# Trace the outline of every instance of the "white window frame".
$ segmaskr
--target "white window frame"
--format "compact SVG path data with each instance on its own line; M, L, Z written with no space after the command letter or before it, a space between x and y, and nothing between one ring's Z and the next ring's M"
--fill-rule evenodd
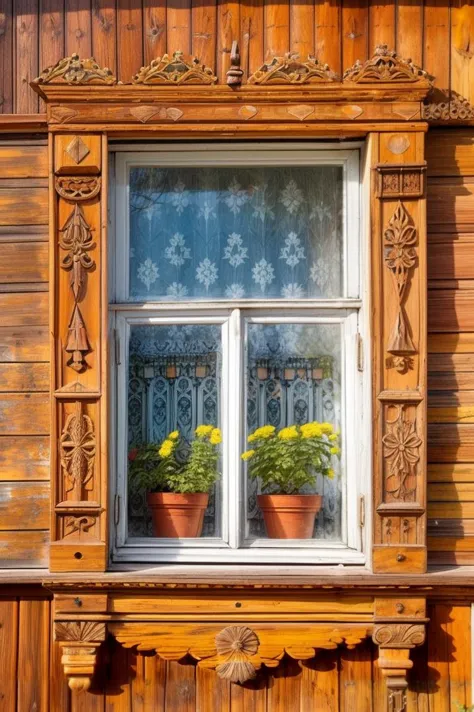
M222 144L117 146L111 168L111 196L112 215L110 237L114 259L111 265L110 323L119 345L111 375L111 476L115 522L111 532L112 563L179 562L365 564L369 529L361 530L360 505L362 496L367 501L371 478L370 441L370 368L360 369L360 336L367 352L365 360L369 365L367 329L367 250L360 219L361 187L361 144L301 144L248 143L244 144ZM259 300L255 299L141 303L128 300L129 278L129 173L132 166L187 166L318 165L342 165L344 180L344 198L343 297L336 299ZM342 502L342 543L307 540L286 542L268 539L245 541L243 534L246 494L240 454L244 448L244 327L247 323L340 323L342 331L341 353L344 432L343 467L345 474ZM127 411L128 337L130 326L137 324L180 324L220 324L222 328L222 383L221 404L223 439L222 466L227 475L222 481L222 537L179 540L127 536Z

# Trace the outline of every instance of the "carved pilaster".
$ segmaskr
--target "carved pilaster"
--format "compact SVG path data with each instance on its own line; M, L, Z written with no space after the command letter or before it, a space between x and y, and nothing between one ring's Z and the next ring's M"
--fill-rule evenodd
M97 651L106 636L106 627L105 623L90 621L72 621L70 622L56 622L54 630L55 639L59 644L62 651L61 661L71 690L81 691L89 689L96 664Z

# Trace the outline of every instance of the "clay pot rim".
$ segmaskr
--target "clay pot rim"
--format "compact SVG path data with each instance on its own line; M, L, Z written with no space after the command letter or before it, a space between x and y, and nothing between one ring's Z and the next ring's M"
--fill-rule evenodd
M149 506L160 507L174 506L196 508L207 508L209 497L209 493L182 493L160 492L147 492L147 502Z
M259 494L257 497L259 507L263 510L275 510L291 512L304 510L317 511L322 507L323 495L301 494L288 495L284 494Z

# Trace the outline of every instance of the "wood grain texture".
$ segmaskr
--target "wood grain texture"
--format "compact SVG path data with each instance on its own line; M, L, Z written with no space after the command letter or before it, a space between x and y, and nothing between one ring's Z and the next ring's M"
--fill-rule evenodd
M144 64L147 65L154 59L163 55L166 51L166 4L165 0L143 0L143 28L144 50Z
M186 54L190 54L191 50L191 0L176 0L171 4L167 6L166 28L167 38L167 51L170 53L179 50Z
M30 363L26 364L18 363L12 364L0 364L0 392L16 391L31 392L38 391L49 392L49 365L44 363Z
M32 569L47 568L49 555L49 532L38 530L33 531L23 530L16 530L12 531L0 531L0 568L5 569Z
M0 107L0 112L5 114L14 113L13 77L12 64L14 53L13 29L14 25L13 16L13 0L3 0L0 12Z
M49 525L49 494L50 488L48 482L0 482L0 531L47 529Z
M449 61L447 61L445 48L449 47L450 39L450 26L449 7L444 0L432 0L424 5L423 62L424 69L436 78L437 84L440 88L449 88Z
M48 436L25 436L1 436L0 441L0 480L14 481L19 480L49 480L49 463L50 445Z
M31 188L28 190L21 188L0 188L0 226L21 225L47 225L48 216L48 192L46 188Z
M118 63L118 77L120 81L129 82L140 66L143 66L143 38L142 15L141 5L137 5L133 0L117 0L117 41Z
M49 434L50 425L49 410L49 394L2 394L0 397L0 435L45 435Z
M49 703L49 653L51 624L50 623L50 602L46 600L21 600L19 606L19 635L18 658L18 669L21 673L18 680L18 710L35 710L35 712L50 712ZM31 640L38 642L35 646L31 644Z
M90 57L92 53L91 10L90 0L68 0L66 16L65 46L66 56L76 53L82 58Z
M22 293L0 293L0 312L2 316L2 326L7 327L30 326L34 328L48 324L48 296L46 293L39 292L35 293Z
M16 690L17 668L18 642L18 612L19 606L18 601L14 598L9 598L5 599L0 599L0 659L2 662L2 673L0 676L0 708L1 712L16 712Z
M38 96L31 90L30 83L39 74L39 58L38 54L39 44L38 0L13 0L13 10L15 21L16 33L15 38L16 58L14 77L15 112L23 114L37 113L39 108Z
M108 67L116 76L117 68L117 44L116 5L115 0L92 0L92 20L91 24L93 57L94 56L100 67Z
M0 243L0 283L48 282L48 247L46 243L42 242L26 242L24 243Z
M334 42L334 37L339 37L341 33L341 18L342 10L340 0L322 0L322 2L315 3L315 51L318 58L322 61L328 64L333 71L340 75L343 71L342 62L342 43Z
M47 327L11 326L9 327L0 327L0 363L17 362L49 362L49 354L48 331Z

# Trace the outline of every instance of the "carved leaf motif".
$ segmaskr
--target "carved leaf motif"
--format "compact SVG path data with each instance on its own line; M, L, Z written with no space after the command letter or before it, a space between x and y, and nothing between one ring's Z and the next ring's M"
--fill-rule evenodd
M383 456L388 464L388 472L385 478L385 491L397 499L404 501L416 491L416 473L417 465L420 459L419 449L422 444L422 439L417 435L415 422L408 419L403 406L393 406L398 414L394 420L386 422L386 434L382 437L383 449Z
M258 70L248 78L248 84L299 84L321 82L332 82L337 79L337 75L329 69L329 65L321 63L318 59L311 55L309 55L306 62L301 62L297 53L293 52L289 52L282 56L273 58L271 62L263 64Z
M373 642L382 647L393 648L411 648L423 644L425 637L425 626L421 623L403 623L399 624L380 624L375 627L373 635Z
M259 640L256 634L250 628L241 626L229 626L216 635L215 642L218 655L227 656L227 660L216 667L217 674L224 679L234 682L242 683L256 676L256 670L253 664L249 662L249 658L258 653Z
M68 176L55 176L55 185L57 193L66 200L75 201L80 201L89 200L96 196L100 191L101 185L101 178L98 176L91 177L81 176L74 177Z
M66 270L71 270L70 285L76 300L80 301L83 294L86 276L85 272L95 268L95 262L88 253L96 246L93 242L91 229L86 221L81 207L76 203L71 213L60 231L62 235L59 242L60 247L68 253L61 259L61 267Z
M138 73L133 77L132 82L140 84L213 84L217 82L217 78L211 69L200 63L199 59L195 57L190 61L185 60L182 51L174 51L172 58L167 54L155 59L147 67L142 67Z
M358 83L387 82L407 82L412 83L417 82L429 85L429 75L423 70L412 63L411 59L405 60L399 57L395 51L389 50L387 44L377 45L374 54L372 58L363 63L358 60L350 69L346 70L343 76L343 80Z
M67 478L66 493L75 488L81 499L81 490L92 478L94 469L96 450L96 441L93 423L90 417L83 412L83 405L81 401L77 401L75 405L75 412L68 415L60 439L60 461Z
M94 58L80 59L78 54L74 53L69 57L61 59L54 65L49 67L42 72L40 76L35 79L33 83L40 84L60 83L75 84L113 84L117 82L116 78L108 68L101 68L97 63Z
M55 641L86 642L96 642L105 640L106 634L106 628L105 623L94 621L73 621L69 622L59 622L55 623Z
M77 303L75 303L70 321L68 327L68 336L65 348L66 352L71 354L71 358L68 362L69 366L78 373L82 372L87 368L87 364L85 360L85 356L90 350L87 332L81 312Z
M308 105L296 105L288 108L288 113L294 116L302 121L313 113L314 113L314 108Z

